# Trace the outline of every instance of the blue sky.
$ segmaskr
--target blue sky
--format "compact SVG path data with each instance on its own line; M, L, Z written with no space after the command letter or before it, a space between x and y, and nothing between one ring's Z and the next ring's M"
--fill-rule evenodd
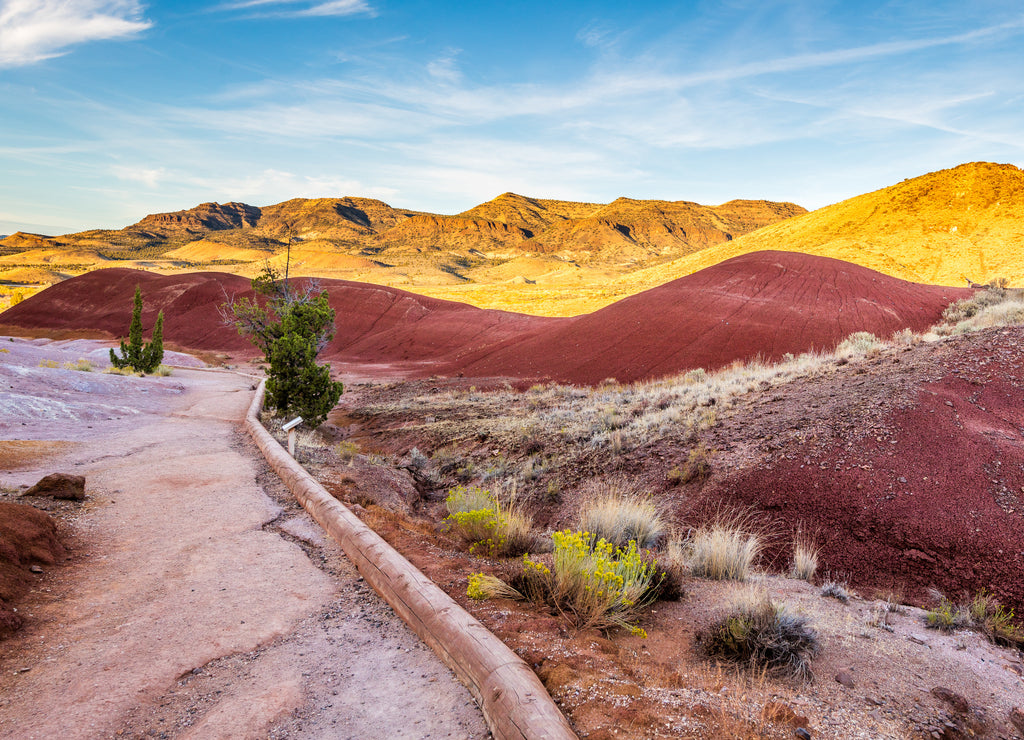
M893 0L889 2L733 0L718 2L441 2L382 0L239 0L142 3L135 0L0 0L0 234L21 230L55 234L96 227L120 228L149 213L233 200L264 206L293 197L370 196L403 207L453 214L509 190L532 196L606 202L620 196L718 203L734 198L789 200L812 209L931 171L978 159L1024 165L1024 9L1018 1Z

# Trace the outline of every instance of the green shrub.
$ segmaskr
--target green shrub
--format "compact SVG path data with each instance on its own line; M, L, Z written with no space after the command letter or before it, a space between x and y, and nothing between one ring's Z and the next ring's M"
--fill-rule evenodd
M776 674L784 674L806 679L811 677L811 662L819 649L817 634L807 623L806 618L790 613L784 606L774 604L766 593L749 593L741 596L728 614L700 635L699 641L710 656L724 659Z
M507 505L502 505L497 495L480 487L467 488L460 485L450 490L445 503L449 514L445 521L445 527L470 546L470 552L482 551L492 556L518 555L527 552L535 542L532 519L521 506L516 505L513 495Z
M643 556L635 542L629 542L626 548L616 548L610 543L587 532L566 530L554 533L554 549L551 567L525 556L523 579L527 595L532 599L552 604L580 629L622 627L638 635L647 635L642 629L632 623L642 609L656 598L663 573L659 574L656 562Z
M966 608L956 605L943 595L938 595L938 602L934 609L927 611L925 617L927 627L946 632L971 626L971 617L969 612Z
M137 373L152 373L159 367L163 357L163 348L162 333L164 320L162 311L158 314L150 343L143 342L141 317L143 302L140 286L136 285L132 316L130 324L128 341L122 340L120 344L120 356L112 347L109 351L110 362L116 369L129 369Z

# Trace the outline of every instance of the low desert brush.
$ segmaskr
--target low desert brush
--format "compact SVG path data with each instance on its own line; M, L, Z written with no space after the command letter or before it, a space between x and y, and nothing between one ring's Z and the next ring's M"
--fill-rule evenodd
M527 552L535 541L532 518L515 500L514 494L510 496L507 504L503 504L497 495L480 487L466 487L460 485L450 490L445 503L449 514L445 521L447 528L470 546L470 552L483 551L492 556L518 555Z
M334 450L340 460L347 463L352 464L359 452L359 448L358 444L350 440L343 440L336 445Z
M73 370L83 372L91 372L93 369L93 364L87 359L79 358L76 363L66 362L63 365L64 369Z
M716 580L746 580L764 546L763 538L758 534L747 530L744 517L728 517L696 529L682 545L691 575Z
M638 490L618 483L606 483L598 488L585 502L580 513L579 526L582 531L590 532L598 539L603 539L618 547L625 547L633 540L639 547L649 549L655 547L664 539L667 527L663 515L650 496L642 493Z
M805 618L791 613L782 605L775 605L765 591L744 590L734 602L728 614L700 635L700 642L709 656L743 664L769 673L788 675L806 679L811 677L811 661L820 649L817 634L807 623Z
M850 594L848 586L845 581L839 581L827 578L822 585L820 592L822 596L836 599L843 603L848 603L850 599Z
M530 598L551 604L564 614L580 629L591 627L606 629L618 626L630 630L633 634L646 635L644 631L633 623L641 610L657 597L659 584L664 577L655 561L645 556L631 540L625 548L615 548L611 543L588 532L566 530L554 533L554 549L551 568L524 555L523 587Z
M971 626L972 621L969 609L961 605L955 604L942 594L934 591L932 595L936 602L936 606L925 613L926 625L930 628L945 632L949 632Z

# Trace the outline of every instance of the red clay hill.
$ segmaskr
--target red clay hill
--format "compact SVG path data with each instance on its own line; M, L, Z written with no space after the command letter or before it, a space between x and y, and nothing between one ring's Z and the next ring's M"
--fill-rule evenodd
M765 251L744 255L625 299L593 313L555 323L503 347L489 348L463 361L460 368L466 375L489 376L544 377L564 382L595 384L610 376L624 383L699 367L712 369L757 356L772 360L814 349L829 349L854 331L867 331L883 337L906 327L919 331L937 322L946 305L968 295L970 291L911 283L835 259L786 252Z
M937 321L944 307L970 291L908 283L842 261L784 252L761 252L742 256L621 301L597 312L573 318L543 318L479 308L368 284L331 280L320 281L337 313L337 335L322 356L339 364L373 366L381 376L447 374L553 380L591 385L611 376L625 383L700 367L710 369L759 355L767 358L831 347L855 330L885 335L906 327L919 330ZM125 269L103 269L60 283L0 314L0 333L7 327L38 330L90 330L120 336L126 332L134 287L140 284L145 299L144 326L151 326L159 309L165 312L165 341L188 348L255 356L252 347L221 321L217 308L229 296L252 296L246 279L215 272L162 276Z

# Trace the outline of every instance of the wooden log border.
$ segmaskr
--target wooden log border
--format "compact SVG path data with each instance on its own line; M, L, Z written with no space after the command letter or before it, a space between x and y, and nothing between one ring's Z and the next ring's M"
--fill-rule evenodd
M577 736L536 675L524 661L324 489L306 470L299 465L259 422L258 415L263 403L265 388L261 380L246 416L246 428L268 462L307 511L342 548L364 578L429 647L453 670L474 696L494 737L498 740L577 740Z

